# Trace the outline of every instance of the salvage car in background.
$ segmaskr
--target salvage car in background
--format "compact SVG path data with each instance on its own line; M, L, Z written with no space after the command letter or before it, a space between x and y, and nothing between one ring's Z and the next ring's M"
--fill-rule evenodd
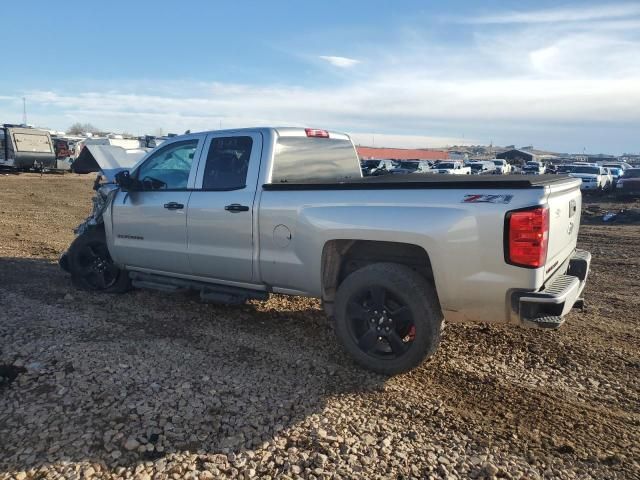
M199 292L202 299L222 303L241 303L249 299L265 299L271 293L317 297L334 323L336 335L347 353L367 369L390 375L414 368L438 349L443 319L494 322L543 328L558 328L583 291L590 265L590 253L576 249L581 212L581 197L578 179L548 175L535 177L431 175L392 175L362 178L356 150L349 136L338 132L299 128L255 128L197 133L171 138L140 160L132 169L118 171L115 182L97 186L93 212L76 230L78 235L59 262L70 273L75 286L94 291L121 293L132 287L157 289L164 293L191 288Z
M611 167L607 167L612 177L613 185L614 186L615 186L620 178L624 173L625 170L621 168Z
M581 189L586 191L599 192L603 192L611 188L612 182L611 177L604 167L585 165L574 165L572 170L569 174L570 177L582 179Z
M508 174L512 173L512 166L506 160L500 159L491 159L491 160L494 164L496 168L496 172L494 173L501 174Z
M443 161L444 162L439 162L435 165L429 170L432 173L444 174L459 175L467 175L471 174L471 168L467 166L464 166L462 162L458 161L449 162Z
M529 161L522 167L522 174L529 175L540 175L546 173L546 169L545 165L541 162L535 161Z
M473 161L468 163L468 165L471 170L471 174L476 175L485 175L494 174L496 171L496 167L494 163L490 161Z
M379 160L374 160L368 159L370 160L362 160L360 161L361 171L363 176L368 176L372 174L380 165L381 161Z
M401 160L397 161L392 161L392 168L387 171L393 175L402 175L411 174L417 172L420 167L420 162L416 160L417 161L407 160Z
M602 166L608 168L615 168L623 170L623 171L628 169L633 168L629 163L625 162L606 162L608 163L603 163Z
M625 170L623 175L618 179L615 191L618 196L640 196L640 168L632 168Z
M575 167L575 165L569 165L564 164L556 166L556 174L568 174L572 172Z

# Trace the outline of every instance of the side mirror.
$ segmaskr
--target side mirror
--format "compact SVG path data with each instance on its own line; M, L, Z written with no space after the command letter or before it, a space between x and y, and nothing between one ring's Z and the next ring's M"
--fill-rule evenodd
M119 172L115 176L115 181L117 185L121 187L121 189L125 191L134 190L135 180L131 178L129 170L124 170Z

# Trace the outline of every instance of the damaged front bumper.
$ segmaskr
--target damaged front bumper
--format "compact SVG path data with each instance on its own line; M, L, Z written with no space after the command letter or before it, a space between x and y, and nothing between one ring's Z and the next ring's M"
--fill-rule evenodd
M92 199L93 206L90 215L80 224L74 230L76 237L81 235L91 228L96 228L103 224L103 214L110 204L118 190L118 186L112 183L100 183L102 176L99 174L93 187L96 193ZM69 248L59 256L58 264L63 271L70 273L70 268L68 256Z

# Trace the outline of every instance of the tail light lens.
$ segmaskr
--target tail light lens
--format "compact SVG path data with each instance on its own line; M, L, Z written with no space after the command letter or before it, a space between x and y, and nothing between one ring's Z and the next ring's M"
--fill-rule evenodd
M506 229L505 235L506 245L505 258L507 262L513 265L530 268L538 268L544 266L546 260L549 235L549 210L545 207L538 207L530 209L508 212L506 219Z

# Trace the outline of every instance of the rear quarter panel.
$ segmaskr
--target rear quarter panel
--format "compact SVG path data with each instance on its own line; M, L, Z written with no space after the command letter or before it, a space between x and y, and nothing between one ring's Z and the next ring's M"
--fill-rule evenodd
M525 269L508 265L504 261L503 234L505 213L510 210L544 203L546 192L543 188L507 191L503 189L474 191L460 190L355 190L261 191L259 220L259 268L262 280L276 290L319 297L322 293L321 276L322 251L327 241L339 239L372 240L410 243L424 248L431 260L438 295L446 317L456 320L507 321L509 317L505 299L511 288L534 289L542 285L544 269ZM509 204L479 203L462 203L466 194L513 194ZM282 241L282 229L284 225L291 233L291 240Z

